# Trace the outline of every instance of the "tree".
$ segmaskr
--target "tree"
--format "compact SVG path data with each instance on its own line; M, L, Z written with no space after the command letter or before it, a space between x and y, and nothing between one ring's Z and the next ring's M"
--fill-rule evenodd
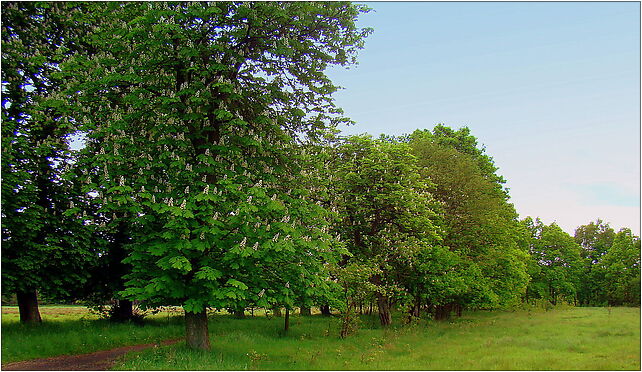
M640 238L632 234L631 230L627 228L623 228L615 235L612 246L603 256L599 264L603 269L605 273L604 278L605 289L607 300L609 305L621 305L640 306Z
M508 201L508 194L502 187L503 179L495 173L497 169L488 155L476 147L477 141L466 128L455 131L439 124L433 131L415 131L407 139L417 160L421 176L434 184L432 195L443 205L444 235L443 245L453 252L454 257L447 259L459 261L457 278L466 282L465 286L457 285L448 300L439 296L435 298L436 311L441 312L440 305L449 308L460 306L489 307L509 306L518 302L525 289L528 278L525 265L528 255L518 246L519 226L514 208Z
M530 218L526 218L523 222L530 232L531 236L530 247L531 258L536 265L537 270L532 273L532 280L529 286L529 292L535 296L548 300L551 304L556 305L560 299L570 302L575 302L580 279L581 267L580 248L573 238L554 223L545 226L538 218L534 221Z
M91 235L91 227L85 215L79 214L76 207L85 202L85 198L72 174L65 171L75 160L69 149L69 137L76 130L60 95L62 81L58 75L58 65L74 53L86 49L81 37L83 26L69 18L82 12L82 5L60 3L4 2L2 6L2 189L2 280L3 292L17 292L21 322L40 322L37 298L38 292L54 298L73 298L77 289L87 280L88 270L95 262L100 245Z
M583 260L582 277L578 291L578 300L580 304L589 305L601 305L607 302L606 287L605 270L599 263L603 257L611 247L616 234L609 224L599 219L586 225L580 226L575 230L574 238L581 248L580 254Z
M98 181L104 191L103 211L119 208L130 216L136 232L126 262L133 267L125 297L145 300L147 305L178 304L185 309L187 342L192 348L209 349L206 307L227 308L246 300L263 307L272 304L291 306L295 287L319 284L319 262L331 261L334 251L326 228L328 211L310 202L306 190L293 188L292 178L297 172L298 141L307 138L313 140L342 120L330 96L336 89L324 73L327 65L347 65L355 61L356 54L369 30L356 29L355 20L366 8L348 3L111 3L97 5L93 16L106 20L92 39L100 53L92 58L79 57L63 67L73 82L68 92L76 101L76 113L85 125L90 144L96 145L95 168L102 169Z
M401 280L405 270L412 266L413 259L422 249L429 249L441 240L438 226L435 201L427 190L427 184L419 178L416 162L408 145L384 139L374 140L368 136L355 136L347 138L336 147L334 184L339 213L342 219L335 228L353 257L345 259L353 266L369 267L376 270L367 280L377 288L375 292L381 325L386 326L391 324L391 307L394 299L406 291Z
M506 181L503 177L497 174L498 169L495 165L492 157L485 153L485 147L479 148L477 138L472 135L469 128L465 127L455 130L442 124L437 124L432 131L426 129L422 130L417 130L408 137L412 140L417 140L421 139L428 140L432 143L457 150L459 153L468 155L476 164L483 177L495 185L495 188L501 190ZM504 190L506 197L508 193Z

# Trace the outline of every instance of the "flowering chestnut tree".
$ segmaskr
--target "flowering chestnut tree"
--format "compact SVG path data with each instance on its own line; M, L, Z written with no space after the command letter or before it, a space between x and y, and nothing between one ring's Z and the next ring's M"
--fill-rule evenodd
M92 169L98 170L86 189L102 200L100 215L111 216L104 228L124 217L134 227L128 262L132 269L124 296L145 301L147 305L176 304L185 309L187 342L192 348L209 349L206 308L234 308L241 304L290 306L298 295L323 287L325 263L332 262L338 253L327 229L330 212L310 199L310 191L296 180L302 171L301 152L303 141L312 141L343 120L330 95L337 89L323 73L328 65L348 65L355 62L356 53L370 30L357 29L354 20L367 9L350 3L212 3L105 3L95 5L96 28L92 31L97 53L90 58L80 56L64 65L63 71L74 81L66 93L75 103L76 115L88 134L87 147L92 150Z
M418 261L424 251L434 249L441 244L439 205L429 191L430 184L420 178L415 158L410 152L410 148L407 144L383 138L374 140L369 136L351 136L336 145L334 189L338 197L337 208L343 220L334 227L352 255L348 260L352 277L359 278L355 273L368 272L361 278L366 278L376 297L381 325L386 326L392 324L391 309L395 299L406 299L411 297L406 278ZM369 287L362 283L360 287Z

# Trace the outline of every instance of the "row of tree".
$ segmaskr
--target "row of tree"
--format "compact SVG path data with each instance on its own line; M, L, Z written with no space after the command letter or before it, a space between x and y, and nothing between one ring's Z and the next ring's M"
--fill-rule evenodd
M619 306L623 305L640 306L640 239L632 234L631 229L623 228L617 233L606 223L600 220L578 227L573 238L563 231L556 224L545 225L539 220L527 218L522 222L529 233L528 243L531 256L528 272L531 280L526 293L526 300L541 298L550 301L553 305L560 301L581 305L598 306Z
M338 136L335 125L346 121L330 96L337 89L324 73L327 65L351 65L370 30L356 28L355 21L367 8L350 3L230 3L66 3L2 2L2 292L16 293L22 322L38 322L37 294L64 300L84 300L99 304L118 299L112 310L113 319L131 320L133 300L147 307L178 305L185 310L187 342L194 348L208 349L207 308L226 309L241 315L246 308L286 308L286 320L292 308L338 308L344 315L343 335L349 334L353 315L362 305L375 303L383 326L391 324L393 309L402 309L410 318L428 314L439 320L465 308L501 308L540 298L555 303L562 301L589 304L639 304L639 239L626 230L616 233L601 221L577 229L575 240L555 225L545 226L538 220L519 220L495 165L467 128L455 130L441 125L400 137ZM72 139L83 138L82 149L71 150Z

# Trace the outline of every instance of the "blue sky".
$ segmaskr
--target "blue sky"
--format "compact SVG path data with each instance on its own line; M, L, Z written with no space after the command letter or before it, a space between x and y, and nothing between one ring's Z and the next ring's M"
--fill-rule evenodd
M570 234L578 226L600 218L617 228L627 226L640 235L640 4L631 2L530 2L516 3L494 2L367 2L373 11L360 17L359 25L375 28L359 57L360 65L347 69L334 68L328 73L334 82L345 88L336 94L336 101L357 124L343 129L343 133L400 134L441 123L456 128L468 126L494 159L510 190L511 199L521 216L540 217L546 223L556 222Z

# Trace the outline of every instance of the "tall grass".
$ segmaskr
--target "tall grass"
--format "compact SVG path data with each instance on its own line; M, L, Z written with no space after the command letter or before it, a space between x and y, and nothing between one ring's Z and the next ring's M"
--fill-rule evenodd
M276 370L498 370L640 370L640 312L638 308L616 308L611 311L605 308L572 308L543 312L475 312L449 322L425 322L412 326L379 329L375 317L362 317L362 328L358 334L343 340L338 337L339 325L337 319L296 317L287 336L280 331L282 319L254 318L239 320L228 317L216 317L210 324L212 352L192 352L182 344L146 351L129 357L116 369L157 370L239 370L253 369Z
M410 326L397 325L387 329L380 329L377 316L361 316L361 329L357 334L345 339L339 338L340 323L338 318L293 316L289 333L283 333L283 318L251 317L237 319L229 315L212 315L209 325L212 349L209 353L188 350L184 342L130 354L113 369L144 370L474 370L640 370L640 308L569 308L546 311L487 312L483 311L472 312L445 322L423 321ZM144 326L129 324L116 324L94 319L87 315L70 314L53 319L44 315L44 322L40 327L19 325L16 319L2 315L2 363L65 354L83 353L125 345L153 342L183 336L183 318L161 314L147 320Z
M3 307L2 321L2 363L18 361L62 355L80 354L122 346L156 342L172 338L178 338L184 335L182 317L155 316L145 320L142 325L136 325L132 323L114 323L99 319L82 307L58 306L42 306L41 311L43 322L38 325L25 325L19 323L17 309L9 307Z

